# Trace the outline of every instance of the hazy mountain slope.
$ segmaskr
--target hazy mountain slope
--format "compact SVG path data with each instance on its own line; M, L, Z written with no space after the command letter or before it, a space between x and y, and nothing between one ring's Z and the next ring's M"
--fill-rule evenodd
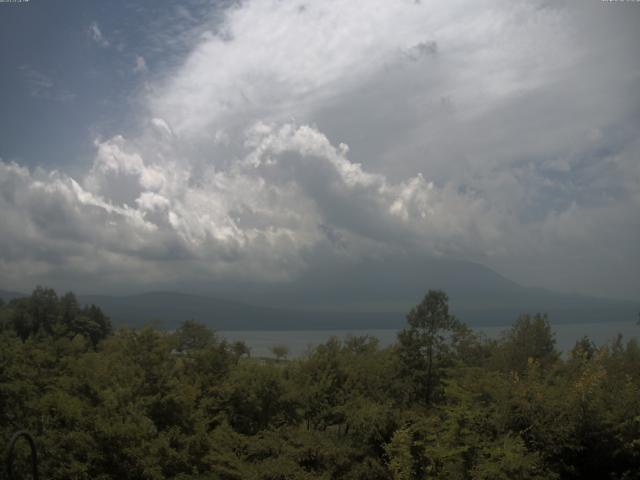
M357 328L382 328L399 326L403 322L395 315L387 313L333 312L310 311L261 307L215 298L171 292L153 292L144 294L120 297L96 295L83 295L78 298L84 304L92 303L101 307L112 319L115 325L139 326L148 323L156 323L163 328L174 328L185 320L192 319L206 324L218 330L269 329L324 329Z
M537 288L526 288L479 264L458 260L426 258L397 258L392 260L372 259L358 263L328 264L287 283L224 284L201 288L208 293L195 295L173 292L153 292L126 296L78 295L81 303L99 305L113 320L115 324L137 326L153 322L165 328L174 328L184 320L194 319L219 330L268 329L342 329L398 328L404 325L406 312L418 302L429 289L442 289L448 293L453 313L470 325L509 325L522 313L548 313L553 323L636 321L640 308L640 302L596 298L581 295L557 293ZM0 298L7 300L23 294L0 290Z
M150 322L164 328L174 328L184 320L193 319L206 324L217 330L240 330L355 329L400 328L405 324L405 315L409 308L404 309L377 311L366 311L350 309L282 309L256 306L212 298L169 292L156 292L123 297L96 296L90 295L78 298L83 304L93 303L100 306L112 319L115 325L139 326ZM453 312L470 325L509 325L522 313L547 312L553 323L565 323L631 321L636 318L638 306L629 302L604 301L582 297L582 304L570 302L568 298L557 299L533 298L529 306L505 305L472 305L459 302L453 305Z
M356 263L326 264L323 268L309 271L291 283L262 285L258 284L241 287L234 285L220 286L215 289L226 297L241 298L250 303L280 306L316 306L366 304L376 306L380 303L390 303L412 305L418 301L428 289L442 289L452 296L462 295L467 299L476 299L480 302L489 297L514 294L522 290L521 286L503 277L492 270L481 265L470 262L446 259L419 259L402 257L391 260L373 259Z
M522 313L548 313L553 323L634 321L640 309L640 302L624 301L558 293L520 286L482 265L463 261L439 259L405 260L390 262L374 260L357 264L327 265L324 270L311 272L293 282L281 284L229 285L217 287L213 293L218 297L161 292L125 297L82 296L81 301L99 304L117 323L138 324L157 319L163 325L171 327L186 319L195 319L218 329L281 329L396 328L404 325L406 312L430 289L441 289L448 292L453 313L470 325L509 325Z
M565 323L636 320L640 302L596 298L580 295L551 292L543 289L523 287L482 265L466 261L437 258L397 258L393 261L373 260L356 264L328 265L321 271L310 272L297 280L288 284L254 285L243 288L217 289L216 292L254 304L346 312L347 311L389 313L388 318L403 320L406 313L430 289L441 289L447 292L453 312L466 322L473 325L510 324L522 313L547 312L554 323Z
M27 296L27 294L19 292L6 290L0 290L0 297L3 301L7 302L15 298L19 298L22 297Z

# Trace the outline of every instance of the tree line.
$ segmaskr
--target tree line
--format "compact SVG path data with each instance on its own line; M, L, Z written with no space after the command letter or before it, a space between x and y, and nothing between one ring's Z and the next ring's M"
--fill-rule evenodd
M288 360L253 358L243 342L229 343L202 324L187 320L173 333L148 327L113 329L107 316L96 306L80 306L72 293L58 296L54 290L38 287L31 296L0 304L0 440L6 443L14 431L27 428L38 441L42 476L53 479L211 479L230 480L359 479L363 480L464 479L640 479L640 347L635 339L624 342L621 337L600 347L584 337L565 356L558 353L548 319L542 315L522 315L499 339L486 339L449 313L448 297L441 291L431 291L407 314L407 324L394 345L384 348L371 336L333 338L311 350L305 357ZM27 461L27 451L18 451L18 463Z

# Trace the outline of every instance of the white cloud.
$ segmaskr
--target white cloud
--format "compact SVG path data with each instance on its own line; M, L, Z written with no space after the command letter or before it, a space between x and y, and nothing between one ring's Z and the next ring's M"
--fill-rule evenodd
M123 278L145 285L216 278L259 278L272 281L292 278L326 258L355 258L373 255L448 255L484 262L524 283L587 292L638 294L639 278L629 259L638 258L640 189L637 132L640 105L634 101L640 63L628 46L636 35L633 22L612 10L570 3L377 0L304 4L271 0L252 0L230 7L223 22L211 26L178 67L153 80L140 115L147 119L140 135L125 134L96 143L96 156L89 172L76 182L62 173L29 172L14 164L2 163L2 217L15 231L1 237L6 247L17 241L2 257L1 273L7 280L24 266L25 276L97 277L104 269L116 284ZM91 31L95 41L108 43L94 22ZM138 56L135 71L146 70L146 61ZM59 218L64 228L55 228L49 218ZM81 260L90 251L94 256L84 265Z
M137 55L136 58L135 64L133 68L133 72L139 74L146 73L148 70L145 58L143 56Z
M96 43L102 47L106 48L110 46L110 42L108 40L103 34L99 26L95 20L89 26L88 31L90 38Z
M438 217L448 211L446 203L458 200L449 192L437 192L420 177L400 185L389 184L383 176L369 173L346 158L347 147L336 148L315 128L287 124L277 127L260 124L247 130L246 154L223 170L212 167L197 169L170 161L160 164L145 161L144 154L120 136L97 144L97 154L93 167L81 184L58 172L30 172L15 164L0 163L4 195L2 209L6 224L21 223L24 230L15 232L18 237L28 235L35 251L46 251L54 243L69 252L81 251L90 244L104 253L132 258L132 266L148 260L156 264L160 252L165 252L169 264L174 260L170 251L187 258L206 260L206 271L215 276L220 272L248 279L260 272L261 277L287 278L304 266L303 253L327 242L324 225L330 225L345 238L339 247L354 256L371 253L361 249L366 244L394 247L395 237L413 229L424 240L438 241L441 236L453 241L457 231L440 231L442 221L448 229L452 222ZM50 269L68 268L66 262L56 263ZM379 227L371 230L370 219L381 223ZM47 205L46 217L38 208ZM465 225L460 225L458 233L466 233ZM456 220L462 223L473 220L468 217ZM403 213L396 212L400 203Z

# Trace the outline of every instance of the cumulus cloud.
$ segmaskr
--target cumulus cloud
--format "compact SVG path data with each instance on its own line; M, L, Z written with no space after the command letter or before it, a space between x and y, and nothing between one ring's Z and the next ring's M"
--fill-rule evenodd
M97 154L92 169L80 183L59 172L29 171L13 163L1 163L3 225L10 226L11 236L3 236L7 246L18 244L22 255L7 255L15 262L25 258L32 251L49 252L58 259L48 265L45 260L39 267L50 272L76 266L67 255L74 258L89 248L121 259L132 258L131 266L180 259L192 267L198 262L205 262L198 268L215 277L220 274L276 280L289 278L305 265L305 253L315 248L331 246L352 257L397 248L409 232L436 248L439 242L466 242L465 236L474 220L472 216L444 218L455 205L472 203L449 191L438 191L420 176L400 184L391 184L383 176L370 173L348 159L346 144L335 148L321 132L308 126L256 124L247 130L243 157L233 161L225 171L212 167L197 169L169 160L156 163L121 136L96 144ZM332 235L340 235L341 242L328 242L328 224Z
M141 131L95 141L96 155L87 173L75 179L61 172L29 171L13 163L0 163L2 225L12 225L2 237L2 278L98 278L107 285L126 281L144 286L229 278L274 281L291 280L327 259L351 259L402 254L450 256L484 262L522 282L569 290L637 295L640 278L628 259L638 259L640 188L638 127L640 108L634 94L640 74L640 62L626 45L637 36L634 22L618 11L571 3L523 2L335 1L307 4L269 0L252 0L229 7L222 22L200 25L201 34L180 65L154 79L143 100ZM91 29L93 40L107 42L95 23ZM138 56L136 71L147 69L143 58Z

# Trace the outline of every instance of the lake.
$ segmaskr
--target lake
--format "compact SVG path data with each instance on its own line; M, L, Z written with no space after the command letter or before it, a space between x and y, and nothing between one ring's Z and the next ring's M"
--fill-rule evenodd
M386 347L395 341L398 330L392 329L372 329L370 330L297 330L275 331L223 331L217 332L229 341L244 341L250 348L253 356L264 357L273 356L270 350L273 345L286 345L290 350L289 357L298 357L303 355L312 347L325 342L333 335L343 339L348 335L370 335L379 339L381 346ZM574 346L575 342L586 335L598 345L602 345L614 339L620 332L625 340L640 337L640 326L634 322L612 322L606 323L560 324L551 326L555 335L557 348L562 351L568 351ZM483 333L490 338L496 338L510 326L492 326L490 327L476 327L475 330Z

